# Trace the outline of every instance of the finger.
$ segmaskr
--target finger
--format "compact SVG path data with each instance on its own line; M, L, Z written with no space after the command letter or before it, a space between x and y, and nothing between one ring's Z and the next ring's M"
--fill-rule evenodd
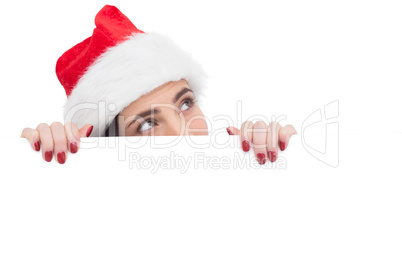
M268 129L267 141L266 141L268 148L268 158L271 162L275 162L277 160L278 152L278 133L281 128L282 128L280 124L274 121L269 124Z
M88 124L86 125L79 130L80 136L81 137L89 137L92 132L93 128L94 127L90 124Z
M66 135L68 148L71 153L75 153L77 152L80 145L80 137L81 135L78 128L75 124L71 122L67 122L64 126L65 133Z
M240 131L240 136L239 136L243 151L247 152L248 151L250 150L250 145L252 142L253 125L255 125L250 121L244 121L242 125Z
M30 128L24 128L21 134L21 138L26 138L30 143L33 150L38 151L40 150L39 134L38 131L35 130Z
M267 125L262 121L258 121L254 124L253 129L253 138L252 136L253 146L254 152L258 162L261 165L265 164L266 160L267 144L266 145L267 135Z
M279 130L279 144L281 151L284 151L288 146L290 137L295 134L297 134L296 129L291 125L287 125Z
M54 143L54 154L56 158L56 159L60 164L64 164L66 160L67 156L67 141L65 132L64 127L60 122L54 122L50 127L51 130Z
M49 126L45 123L42 123L37 126L36 130L38 131L40 139L42 146L42 156L45 161L49 162L52 160L53 156L53 139L51 131Z
M240 130L234 127L228 127L227 130L228 134L231 135L238 135L240 134Z

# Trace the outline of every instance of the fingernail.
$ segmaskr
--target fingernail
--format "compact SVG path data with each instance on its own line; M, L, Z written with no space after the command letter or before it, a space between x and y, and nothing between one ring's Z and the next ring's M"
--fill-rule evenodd
M77 143L76 142L72 142L70 145L70 149L71 153L76 153L78 149Z
M250 150L250 144L248 140L244 140L242 143L243 152L244 151L246 152Z
M45 159L48 163L49 162L52 160L52 151L46 151L45 154Z
M64 164L65 162L65 152L59 152L57 155L58 162L61 164Z
M93 126L91 126L87 131L86 135L88 138L91 133L93 129Z
M233 135L233 132L228 128L227 127L227 131L229 135Z
M281 141L279 143L280 150L283 151L285 150L285 142Z
M260 165L261 165L265 164L266 160L265 155L264 153L258 153L257 156L257 160Z
M277 158L277 156L276 152L272 151L268 151L268 157L271 162L275 162Z
M34 143L35 150L38 151L40 150L40 145L39 141L38 141Z

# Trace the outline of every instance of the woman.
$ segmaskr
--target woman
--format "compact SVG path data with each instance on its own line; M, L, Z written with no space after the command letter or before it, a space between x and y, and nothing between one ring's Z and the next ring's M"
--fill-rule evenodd
M81 137L163 135L208 135L208 129L205 118L197 102L198 97L202 95L207 76L201 66L166 36L156 33L146 33L140 30L123 14L115 6L105 5L94 18L96 27L91 36L65 52L58 60L56 66L56 74L65 91L68 98L64 109L65 125L59 122L48 125L44 123L39 124L36 129L26 128L22 131L21 137L27 138L34 150L39 151L42 145L42 158L48 162L54 157L61 164L66 163L67 151L74 153L78 152ZM282 128L278 123L272 122L267 126L262 120L255 123L246 120L240 128L227 127L228 135L239 135L243 150L247 152L252 144L259 164L265 164L267 156L273 163L277 158L279 146L282 151L288 146L290 136L297 133L292 124Z

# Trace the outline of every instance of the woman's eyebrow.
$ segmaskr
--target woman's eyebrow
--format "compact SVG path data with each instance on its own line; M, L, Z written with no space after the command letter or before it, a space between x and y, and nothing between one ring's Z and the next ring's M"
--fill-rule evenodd
M152 114L160 114L161 112L161 110L157 108L155 108L150 110L149 110L139 114L130 122L126 128L128 128L131 124L140 119Z
M184 88L179 92L177 93L173 100L173 103L177 102L180 98L182 96L186 93L190 91L190 92L194 92L190 89L188 88Z

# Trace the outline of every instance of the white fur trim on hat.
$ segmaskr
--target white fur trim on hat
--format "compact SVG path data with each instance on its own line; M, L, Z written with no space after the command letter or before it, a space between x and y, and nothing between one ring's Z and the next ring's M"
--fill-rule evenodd
M108 49L99 57L94 62L80 79L64 105L64 114L65 122L73 122L80 128L87 124L93 124L92 137L103 136L106 129L112 121L122 110L139 97L168 82L185 79L194 93L195 97L203 95L203 90L206 86L207 75L201 65L192 58L191 54L183 50L166 35L150 32L146 33L139 33L129 37L126 41Z

